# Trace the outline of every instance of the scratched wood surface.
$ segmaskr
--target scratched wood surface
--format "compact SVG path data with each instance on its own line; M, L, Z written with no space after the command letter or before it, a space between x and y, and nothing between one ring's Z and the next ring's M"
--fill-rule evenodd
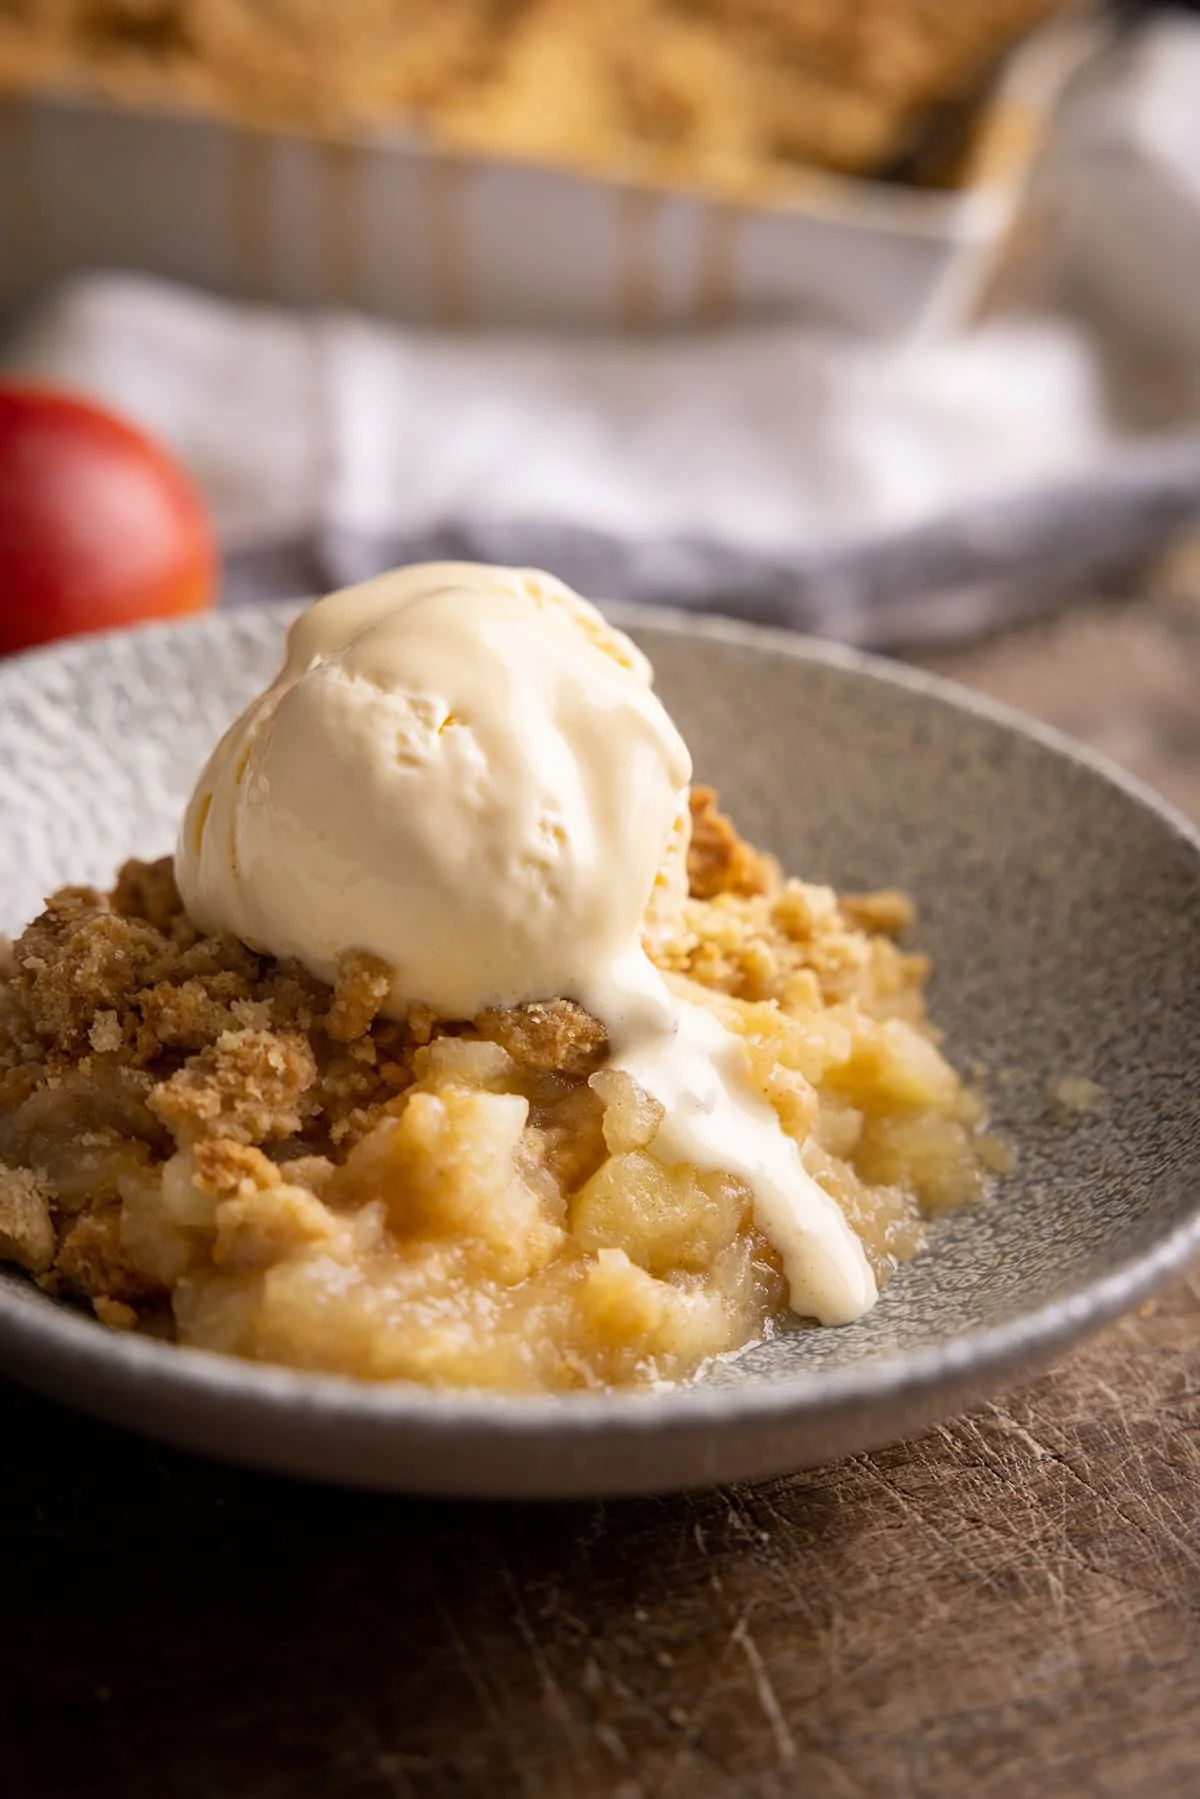
M1 1388L0 1793L7 1799L420 1799L473 1794L545 1799L901 1798L1161 1799L1200 1792L1200 1279L1193 1278L1003 1401L903 1446L770 1484L653 1501L521 1509L420 1503L326 1491L218 1468L125 1437ZM1123 758L1200 817L1200 582L1163 582L1151 600L1089 609L937 664L1054 719Z

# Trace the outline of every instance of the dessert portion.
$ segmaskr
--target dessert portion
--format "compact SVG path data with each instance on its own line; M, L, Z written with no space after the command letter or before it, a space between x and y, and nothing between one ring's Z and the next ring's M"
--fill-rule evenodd
M126 865L112 894L69 888L20 936L0 974L0 1249L52 1291L89 1297L104 1322L256 1358L377 1378L531 1391L681 1378L791 1320L844 1325L871 1307L881 1281L920 1244L925 1217L976 1196L999 1152L980 1132L980 1108L939 1052L920 997L927 963L896 946L910 909L897 893L843 897L784 877L721 816L712 790L691 786L691 759L635 646L553 578L531 571L428 564L323 599L293 625L281 674L225 735L196 786L173 861Z
M377 0L369 7L332 5L322 0L60 0L0 8L0 83L23 85L69 78L140 99L205 103L256 120L336 130L411 118L445 142L490 153L529 155L621 175L634 171L754 195L813 165L860 173L876 173L905 158L931 112L974 100L1004 54L1038 22L1078 0L984 0L932 6L925 0L626 0L515 0Z

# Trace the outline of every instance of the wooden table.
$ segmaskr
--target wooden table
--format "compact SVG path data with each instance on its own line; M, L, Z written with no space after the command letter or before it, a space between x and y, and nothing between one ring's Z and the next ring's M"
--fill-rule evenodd
M1200 1793L1200 1282L1194 1279L1000 1403L903 1446L772 1484L655 1501L531 1508L426 1504L326 1491L218 1468L120 1436L8 1389L0 1392L3 1596L0 1794L10 1799L382 1799L471 1795L541 1799L783 1799L959 1799L1164 1799ZM1184 581L1139 604L1093 608L937 664L1101 744L1200 815L1200 582Z

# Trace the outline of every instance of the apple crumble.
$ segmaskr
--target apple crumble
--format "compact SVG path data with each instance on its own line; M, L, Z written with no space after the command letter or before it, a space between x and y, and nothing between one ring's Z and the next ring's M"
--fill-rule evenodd
M48 1292L88 1300L103 1323L262 1360L365 1377L526 1391L680 1379L773 1329L787 1314L781 1260L755 1226L748 1186L735 1177L662 1164L648 1153L662 1110L628 1075L605 1065L605 1026L567 998L487 1011L464 1023L416 1007L400 1020L381 1014L389 972L370 955L344 955L334 987L225 935L203 935L188 918L169 861L126 864L112 893L64 888L0 960L0 1255L25 1267ZM922 1002L927 960L898 946L912 909L899 892L845 895L790 879L738 835L708 789L693 787L688 897L672 930L650 952L676 993L711 1010L746 1045L752 1077L815 1178L844 1211L881 1282L921 1244L926 1218L975 1198L999 1156L981 1129L981 1108L941 1054Z
M921 0L673 0L424 0L361 0L352 7L314 0L13 0L0 7L0 84L27 87L68 79L124 97L205 105L257 122L336 131L410 117L442 141L492 154L531 156L621 175L633 172L755 195L814 165L856 173L882 172L904 161L932 113L974 101L1003 56L1022 35L1073 0L985 0L936 5Z

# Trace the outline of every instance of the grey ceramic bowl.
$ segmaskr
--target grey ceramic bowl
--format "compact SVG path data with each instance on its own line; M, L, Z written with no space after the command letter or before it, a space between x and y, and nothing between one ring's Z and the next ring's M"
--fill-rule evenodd
M644 615L637 634L657 665L660 689L694 749L699 776L716 782L742 827L798 873L853 888L900 883L919 899L918 941L937 958L932 1006L959 1066L982 1067L998 1125L1017 1145L1021 1164L993 1201L938 1225L931 1248L894 1279L869 1317L848 1329L798 1332L742 1354L695 1387L669 1393L524 1400L431 1393L292 1373L111 1333L11 1274L0 1277L0 1367L31 1387L157 1437L241 1461L365 1486L485 1496L616 1494L772 1474L896 1439L973 1402L1138 1302L1183 1262L1200 1238L1200 839L1148 792L1049 733L944 684L843 651L733 624ZM0 667L0 928L16 930L57 882L108 878L124 855L167 850L181 804L216 732L275 669L286 612L249 611L82 642ZM1047 1090L1069 1076L1096 1082L1103 1102L1074 1115L1051 1102Z

